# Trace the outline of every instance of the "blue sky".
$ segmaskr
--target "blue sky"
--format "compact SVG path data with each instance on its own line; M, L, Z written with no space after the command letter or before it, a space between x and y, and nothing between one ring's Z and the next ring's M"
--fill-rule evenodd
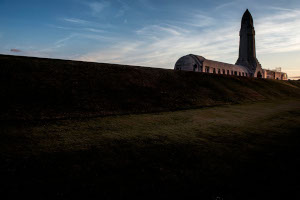
M291 77L300 75L300 0L255 0L249 1L241 0L231 1L219 0L215 1L207 0L187 0L183 1L173 0L88 0L0 0L0 54L9 54L91 61L128 64L172 69L177 59L184 55L191 53L204 56L206 58L231 63L235 63L238 56L239 32L241 18L245 10L249 9L254 19L256 34L257 57L264 68L271 68L280 67Z

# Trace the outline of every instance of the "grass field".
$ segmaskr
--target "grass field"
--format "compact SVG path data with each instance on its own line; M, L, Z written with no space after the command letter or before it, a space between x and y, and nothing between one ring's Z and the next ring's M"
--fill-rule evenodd
M115 116L85 119L15 122L1 122L0 147L1 164L0 169L1 182L0 189L1 193L12 197L32 195L44 199L66 199L74 197L89 197L96 196L102 199L124 199L139 198L143 199L172 198L222 199L300 199L300 100L295 98L288 100L268 101L245 104L221 106L207 108L149 114Z

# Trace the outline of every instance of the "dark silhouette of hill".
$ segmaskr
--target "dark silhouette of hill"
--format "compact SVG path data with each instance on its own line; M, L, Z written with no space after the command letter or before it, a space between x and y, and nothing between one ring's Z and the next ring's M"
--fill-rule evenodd
M0 108L1 112L0 120L31 119L53 119L79 117L102 116L118 114L143 113L195 108L273 99L300 97L300 83L296 81L283 81L230 76L188 72L133 66L51 59L15 56L0 55L0 94L1 101Z
M299 199L300 155L300 103L300 82L259 79L129 66L0 55L0 92L1 96L0 113L0 195L12 198L33 197L47 199L196 199L228 199L232 200L275 199ZM176 110L189 109L180 111L118 116L103 116ZM211 108L195 109L208 106L216 106ZM237 105L218 106L229 104Z

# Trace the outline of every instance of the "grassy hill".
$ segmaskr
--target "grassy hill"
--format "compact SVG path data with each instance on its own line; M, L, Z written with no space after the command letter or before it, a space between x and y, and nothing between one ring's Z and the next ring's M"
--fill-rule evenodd
M299 199L300 157L300 82L271 80L209 74L129 66L0 55L0 193L1 197L20 198L26 197L44 199L203 199L211 200Z
M293 97L300 97L300 84L296 81L284 81L260 79L188 72L132 66L85 62L72 61L15 56L0 55L0 96L1 100L0 109L0 120L30 119L52 119L76 117L101 116L119 114L157 112L228 104Z
M14 199L27 197L41 199L193 199L218 200L299 199L300 155L300 105L299 100L282 100L278 101L262 102L169 112L104 117L84 119L59 120L26 122L22 121L14 122L0 122L0 194Z

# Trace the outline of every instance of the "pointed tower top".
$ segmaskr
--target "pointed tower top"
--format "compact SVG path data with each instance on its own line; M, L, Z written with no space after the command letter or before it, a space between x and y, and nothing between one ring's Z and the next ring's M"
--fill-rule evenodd
M251 14L248 9L247 9L244 14L242 18L242 24L251 24L249 25L253 26L253 19Z

